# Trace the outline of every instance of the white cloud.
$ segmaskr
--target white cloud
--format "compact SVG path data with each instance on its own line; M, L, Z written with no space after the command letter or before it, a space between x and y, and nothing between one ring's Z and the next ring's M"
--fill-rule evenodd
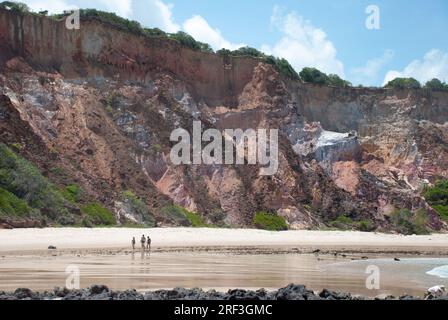
M197 15L187 20L183 23L183 29L197 40L203 42L210 44L214 50L218 50L224 48L231 50L235 50L246 45L244 44L235 44L230 42L223 37L220 30L212 28L205 19L198 15Z
M284 34L280 41L273 46L263 45L262 50L269 54L284 58L288 60L296 70L300 72L305 67L315 67L324 72L337 74L342 77L345 77L343 63L337 59L337 51L332 43L327 37L326 33L322 30L312 25L310 21L305 20L294 11L284 14L284 10L280 7L276 6L271 17L271 25L281 31Z
M413 61L401 71L394 70L387 72L384 80L384 84L386 84L397 77L412 77L418 80L422 83L425 83L433 78L437 78L443 81L448 81L448 52L444 52L437 49L433 49L426 53L422 60L415 60Z
M49 14L61 13L65 10L72 10L80 7L74 4L80 1L72 0L67 1L65 0L21 0L25 3L30 7L32 11L39 11L48 10ZM132 0L93 0L89 3L89 7L98 8L116 13L116 14L126 18L130 18L132 14Z
M174 20L172 12L173 6L172 4L167 4L160 0L147 0L145 7L145 18L148 22L148 26L153 27L157 27L169 33L173 33L177 32L182 28Z
M118 15L126 18L130 18L132 14L132 0L98 0L98 2L102 5L108 10L114 12ZM96 1L91 1L94 2Z
M372 85L378 81L379 73L384 66L391 61L394 56L394 50L385 50L382 56L380 57L369 60L366 62L365 66L354 68L350 71L351 77L352 82L361 84L366 85Z
M46 0L30 0L26 1L21 1L27 4L30 8L31 10L36 12L41 11L48 10L49 14L52 14L61 13L65 10L70 10L77 9L77 6L70 4L63 0L54 0L50 1Z

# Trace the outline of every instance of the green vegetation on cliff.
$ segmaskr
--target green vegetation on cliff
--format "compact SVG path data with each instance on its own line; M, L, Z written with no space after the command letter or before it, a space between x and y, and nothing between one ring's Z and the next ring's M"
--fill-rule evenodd
M365 220L355 221L351 218L345 215L342 215L337 218L329 223L330 226L337 229L346 230L352 230L354 229L365 232L370 232L376 229L374 222L370 220Z
M0 217L12 217L10 218L19 217L21 218L26 217L30 214L32 210L24 200L20 199L16 196L8 191L0 187Z
M273 65L276 70L281 74L285 76L294 80L299 80L300 78L298 74L286 59L277 58L273 56L264 54L264 53L254 48L248 47L243 47L233 51L226 49L222 49L216 52L219 55L225 57L242 57L246 56L255 58L260 59L266 63Z
M284 218L275 214L270 213L263 211L259 212L258 212L254 215L253 222L256 227L260 229L271 231L283 231L288 229L288 226Z
M156 226L156 222L154 216L150 211L148 206L137 196L133 192L128 190L122 193L122 197L125 202L129 205L135 217L136 216L141 217L141 221L147 226L152 227Z
M426 187L423 192L423 195L428 203L437 211L441 218L448 221L448 180L440 180L432 187Z
M27 4L21 2L9 1L4 1L0 3L0 8L4 8L10 10L20 13L24 14L25 13L30 13L30 9Z
M385 87L388 88L407 89L417 89L421 88L421 86L420 82L413 78L396 78L393 80L388 82Z
M74 204L80 201L83 193L82 189L79 185L75 184L74 184L66 186L62 191L62 195L66 198L65 199Z
M48 223L55 225L74 225L79 224L82 218L71 213L71 210L79 210L79 202L83 194L81 187L75 184L72 184L62 188L55 185L42 175L37 167L14 152L6 145L0 143L0 217L7 218L28 218L43 219ZM93 203L81 207L81 211L85 216L83 223L88 226L97 224L104 225L111 225L115 224L115 220L111 212L97 203Z
M426 211L421 209L413 212L408 209L397 209L390 215L390 220L397 230L401 233L407 235L418 234L416 235L427 234L430 233L427 226L428 222L428 215Z
M300 77L304 82L325 85L340 87L349 87L353 85L349 82L340 78L337 74L332 74L328 75L315 68L310 68L306 67L299 73Z
M164 219L176 224L184 226L199 227L206 227L208 226L200 215L196 213L188 211L188 210L180 206L176 205L169 205L162 208L161 212Z
M0 186L4 191L2 195L11 205L11 201L17 200L8 195L13 195L17 198L25 202L30 208L34 209L33 212L54 221L62 223L68 222L67 217L69 213L65 205L66 200L59 189L45 178L35 166L15 153L4 144L0 144ZM26 213L22 209L21 213Z
M90 203L81 207L81 211L86 215L88 220L90 220L91 223L95 225L103 225L108 226L115 225L116 223L115 219L111 211L104 207L99 203Z

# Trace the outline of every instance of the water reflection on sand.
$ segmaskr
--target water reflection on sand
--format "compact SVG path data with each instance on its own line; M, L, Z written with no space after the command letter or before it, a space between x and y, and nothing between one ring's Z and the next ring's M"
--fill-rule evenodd
M448 259L404 259L395 262L392 256L376 259L362 260L358 258L329 255L299 254L265 254L253 255L247 254L179 252L167 253L142 253L138 251L133 254L129 253L95 255L91 254L82 255L76 254L51 255L7 256L0 258L0 290L10 291L20 287L26 287L35 290L50 290L56 287L64 287L66 278L65 269L68 265L78 266L81 273L81 288L94 284L104 284L116 290L126 290L132 288L143 291L163 288L186 287L211 288L224 291L230 288L277 289L290 283L303 284L316 291L325 288L372 296L385 293L397 295L404 294L422 295L428 287L441 284L448 285L448 280L426 274L431 269L448 264ZM367 276L365 272L368 265L377 265L381 271L381 290L366 290L365 283Z

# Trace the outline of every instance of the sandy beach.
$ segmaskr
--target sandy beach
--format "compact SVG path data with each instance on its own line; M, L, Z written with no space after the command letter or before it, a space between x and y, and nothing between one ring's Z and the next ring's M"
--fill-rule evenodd
M17 288L25 287L43 291L65 286L67 266L78 266L81 273L81 287L88 287L93 284L104 284L113 289L122 290L133 288L140 291L160 289L169 289L180 286L187 288L212 288L224 292L231 288L266 288L274 290L292 283L304 284L315 290L327 288L371 296L379 294L408 294L421 295L428 287L441 284L448 285L448 280L444 276L448 260L448 234L421 236L406 236L387 234L335 231L301 231L269 232L257 230L171 228L141 229L107 228L90 229L72 228L51 229L28 229L0 230L0 290L13 291ZM365 288L366 268L373 264L381 268L382 290L369 291ZM152 237L152 254L142 253L138 250L132 254L131 241L133 235L138 242L142 234ZM427 273L437 268L443 268L438 277ZM48 246L55 246L58 250L48 250Z
M60 250L70 250L125 249L130 247L132 236L136 237L137 243L142 234L151 235L153 250L166 251L177 249L185 251L212 248L217 249L221 248L272 247L293 248L306 250L331 249L359 252L403 252L427 254L448 254L448 234L437 234L421 236L407 236L390 234L368 233L349 231L296 231L272 232L249 229L203 229L181 228L132 229L122 228L99 228L95 229L77 228L50 228L46 229L26 229L0 230L0 252L4 254L10 252L45 250L50 246L55 246Z

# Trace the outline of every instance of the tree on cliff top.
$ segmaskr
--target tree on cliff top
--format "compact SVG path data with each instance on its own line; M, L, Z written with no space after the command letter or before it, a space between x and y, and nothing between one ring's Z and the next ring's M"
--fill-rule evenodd
M26 13L30 12L30 8L25 3L10 1L4 1L0 3L0 7L3 8L10 10L17 11L17 12Z
M446 82L441 82L439 79L435 78L427 82L426 83L424 87L428 89L435 90L448 90L448 84L444 83Z
M210 52L210 53L214 52L210 45L197 41L190 35L184 32L180 31L172 35L170 33L169 38L174 40L185 46L194 50L196 50L206 52Z
M385 88L390 88L409 89L416 89L421 88L421 85L419 81L413 78L395 78L394 80L390 81L386 84Z
M319 84L324 85L329 84L329 77L324 73L315 68L313 68L305 67L300 73L300 75L301 79L305 82Z

